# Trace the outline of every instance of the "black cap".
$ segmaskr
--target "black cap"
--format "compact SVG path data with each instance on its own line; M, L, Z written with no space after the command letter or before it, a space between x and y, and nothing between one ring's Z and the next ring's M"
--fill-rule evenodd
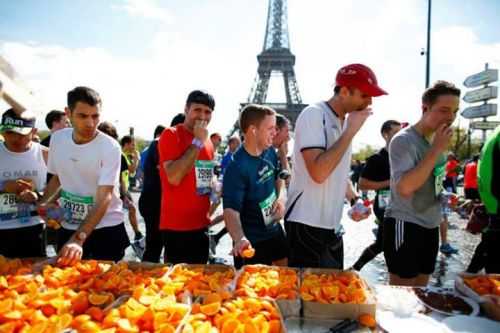
M0 132L14 132L23 135L28 135L35 127L36 118L30 111L25 111L19 114L17 113L11 108L3 113L0 128Z
M202 104L207 106L214 111L215 103L213 96L208 93L204 91L198 90L194 90L189 94L187 99L186 104L195 103Z

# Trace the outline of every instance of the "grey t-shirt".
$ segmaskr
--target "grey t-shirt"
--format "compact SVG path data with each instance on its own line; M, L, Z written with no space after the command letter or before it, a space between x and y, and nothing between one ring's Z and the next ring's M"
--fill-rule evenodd
M444 175L444 168L445 158L441 156L433 173L419 189L409 198L404 198L399 195L396 190L396 184L406 172L416 167L419 162L423 159L430 148L429 142L411 126L399 132L391 141L389 148L389 153L391 173L390 187L391 191L391 195L389 204L385 212L385 216L404 221L414 223L426 228L434 228L439 226L441 219L440 194L442 189L442 179Z

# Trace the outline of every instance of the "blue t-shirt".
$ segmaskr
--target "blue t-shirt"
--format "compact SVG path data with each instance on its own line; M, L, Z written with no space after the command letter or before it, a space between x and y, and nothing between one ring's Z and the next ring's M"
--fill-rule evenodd
M232 162L228 165L223 178L223 207L232 209L240 213L240 218L244 234L251 243L263 241L274 237L280 230L281 226L277 222L272 222L266 226L264 219L263 210L262 206L266 203L266 198L269 207L270 200L276 192L275 182L279 173L278 166L278 158L275 151L272 147L266 150L259 157L251 156L242 145L233 155Z
M221 161L221 172L223 175L227 167L231 161L233 156L233 153L229 151L223 156L223 157Z

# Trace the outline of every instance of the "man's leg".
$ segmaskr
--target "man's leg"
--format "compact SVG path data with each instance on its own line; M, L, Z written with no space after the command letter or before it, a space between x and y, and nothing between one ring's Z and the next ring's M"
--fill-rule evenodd
M198 264L204 264L208 261L209 241L206 228L201 230L189 231L173 231L169 230L164 232L164 244L168 244L168 247L165 247L165 252L164 261L173 264L181 263Z
M143 215L144 220L146 229L145 250L142 260L152 262L159 262L162 250L164 245L163 243L162 234L159 229L159 214L154 213L150 215Z
M115 226L101 228L93 231L84 244L84 259L90 259L103 260L120 261L125 256L125 250L130 244L130 242L123 222Z
M444 216L442 221L440 225L440 230L441 244L448 244L447 239L448 226L448 222L447 217Z
M448 241L447 239L448 227L448 213L444 211L442 213L442 215L443 219L440 225L439 230L440 228L441 243L440 250L443 254L448 255L454 254L458 253L458 250L451 246ZM447 208L442 207L442 210L446 209Z
M486 232L483 236L486 246L486 256L485 269L486 273L491 274L500 274L500 229L496 229L492 230L491 229ZM500 221L497 221L498 224Z
M375 258L379 254L383 251L383 221L379 223L375 242L373 243L364 250L359 258L352 267L356 270L359 271L369 262Z
M309 267L318 268L325 267L342 269L343 263L343 244L340 237L339 244L332 244L332 242L326 242L326 240L332 238L334 231L319 228L311 227L301 223L289 221L285 221L286 235L290 249L289 264L292 267Z
M401 286L415 286L416 282L416 278L402 278L395 274L391 273L389 275L389 283L390 285Z
M486 249L486 245L483 239L483 235L482 233L480 242L476 247L473 256L466 271L466 272L471 273L477 273L485 267L486 263L486 255L487 257Z
M389 284L394 285L411 286L416 284L416 280L419 274L419 250L417 247L418 242L420 242L417 226L411 223L400 220L396 220L392 218L386 218L384 221L384 228L383 241L384 255L390 276Z

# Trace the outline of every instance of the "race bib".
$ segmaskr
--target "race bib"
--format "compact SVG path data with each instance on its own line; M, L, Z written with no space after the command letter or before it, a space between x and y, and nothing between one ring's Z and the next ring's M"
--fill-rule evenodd
M380 209L384 209L388 206L390 199L390 191L388 190L380 190L378 193L378 206Z
M259 204L262 214L265 226L268 226L274 222L274 220L272 216L272 207L277 198L276 195L276 191L275 193L274 189L270 196L269 195L266 199L259 203Z
M61 206L71 214L71 218L70 221L65 221L72 224L81 224L85 219L92 208L94 203L92 196L81 196L70 193L63 190L61 193L61 196L59 200Z
M16 195L12 193L3 193L1 194L0 195L0 216L6 214L13 214L17 213L18 209L17 208L17 202Z
M210 194L213 175L213 171L214 165L212 161L206 160L196 160L195 165L196 189L197 195L206 195Z

